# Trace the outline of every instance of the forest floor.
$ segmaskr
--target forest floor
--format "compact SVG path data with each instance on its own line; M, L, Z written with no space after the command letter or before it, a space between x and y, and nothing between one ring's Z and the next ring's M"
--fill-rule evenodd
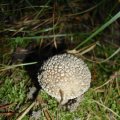
M53 1L49 0L42 1L36 0L21 0L16 3L16 0L12 0L8 2L7 0L1 0L0 5L0 120L70 120L120 120L120 11L120 1L102 0L100 1L96 0L89 2L89 0L84 1L82 0L71 0L73 1L65 0L66 1L60 0ZM84 98L77 109L73 112L66 111L58 106L58 104L54 98L50 97L47 93L42 90L40 92L40 87L37 81L37 74L39 67L43 64L44 60L56 54L63 53L65 52L70 53L75 55L83 59L87 64L91 72L92 78L91 86L89 90L85 93Z

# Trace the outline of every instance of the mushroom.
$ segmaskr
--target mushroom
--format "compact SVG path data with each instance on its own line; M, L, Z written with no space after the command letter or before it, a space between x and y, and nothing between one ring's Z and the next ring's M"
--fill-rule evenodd
M78 58L73 55L65 53L63 54L56 55L52 57L45 61L40 69L40 71L38 74L38 81L43 90L47 92L49 95L53 97L62 105L66 104L69 100L74 99L81 96L89 89L91 80L91 74L87 66L82 59Z

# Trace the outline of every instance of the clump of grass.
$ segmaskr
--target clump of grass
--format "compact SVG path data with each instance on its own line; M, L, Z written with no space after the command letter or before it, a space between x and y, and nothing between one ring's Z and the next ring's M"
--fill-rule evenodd
M6 117L8 112L9 113L11 110L14 114L15 113L19 112L17 111L20 110L20 107L26 100L25 101L26 97L26 91L27 91L26 87L26 83L29 83L28 78L28 76L27 76L25 71L21 70L18 68L15 69L10 71L9 72L13 73L9 76L8 74L7 76L5 71L4 77L1 77L0 93L0 100L1 106L7 104L15 103L12 105L14 106L9 107L9 105L6 109L2 109L1 107L0 111L3 112L3 113L6 112ZM3 116L4 116L4 114L2 115L2 114L1 112L1 116ZM1 119L4 119L4 117L1 117Z

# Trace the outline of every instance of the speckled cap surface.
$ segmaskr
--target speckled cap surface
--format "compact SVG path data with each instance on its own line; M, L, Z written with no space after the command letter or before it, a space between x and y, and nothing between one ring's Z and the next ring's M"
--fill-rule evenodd
M56 55L50 58L46 61L44 63L42 67L40 68L41 74L38 74L38 81L43 89L44 90L51 96L54 97L60 102L61 99L63 99L62 102L63 104L67 102L69 99L73 99L79 96L80 96L89 89L91 80L91 74L86 64L81 59L74 56L70 54L62 54L60 55ZM61 90L63 95L62 97L64 98L61 98L61 94L60 92Z

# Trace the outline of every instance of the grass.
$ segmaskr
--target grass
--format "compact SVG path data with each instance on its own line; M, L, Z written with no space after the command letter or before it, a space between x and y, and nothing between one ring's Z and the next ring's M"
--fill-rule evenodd
M86 39L75 48L76 49L80 47L81 46L86 43L93 38L98 34L100 34L100 32L101 32L107 27L111 25L109 24L111 24L119 18L120 18L120 12L119 12L108 21L97 30L94 30L96 31L92 34Z
M113 5L109 5L110 0L103 0L99 3L97 0L91 3L87 2L79 1L56 1L55 3L49 0L49 1L35 3L31 0L27 0L24 4L23 0L19 2L20 7L16 8L16 4L14 0L9 2L5 1L1 1L0 10L2 17L0 21L0 30L1 34L0 41L1 46L0 47L0 90L0 120L10 119L11 120L32 120L35 112L39 111L39 119L42 120L46 119L49 120L120 120L120 58L119 54L120 50L119 45L119 31L120 23L119 25L120 12L118 12L119 6L119 2L112 2ZM84 94L84 100L80 104L76 111L72 112L66 111L60 108L56 100L43 91L39 92L36 99L32 100L28 98L29 90L30 87L34 87L33 83L24 66L28 66L32 64L35 65L39 61L33 61L24 63L16 59L13 63L13 54L18 55L27 54L23 52L31 48L30 44L34 48L39 45L39 49L48 44L57 47L62 40L64 40L67 47L67 51L71 52L71 53L83 58L88 65L90 69L92 76L91 88ZM11 2L15 3L11 10ZM109 6L109 9L106 7L103 7L107 5ZM50 51L49 50L44 52L46 53ZM13 21L9 20L13 18ZM17 51L19 47L20 51ZM11 18L8 17L11 15Z

